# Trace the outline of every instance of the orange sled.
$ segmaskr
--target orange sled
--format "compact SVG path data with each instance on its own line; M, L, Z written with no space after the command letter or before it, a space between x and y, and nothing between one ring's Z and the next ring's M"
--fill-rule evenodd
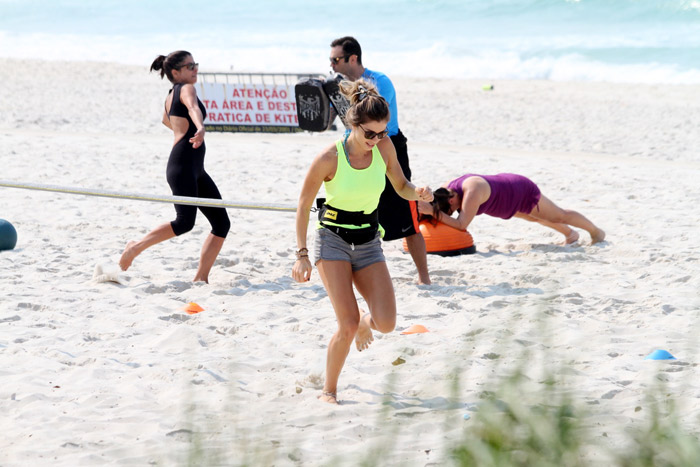
M419 223L420 230L425 240L427 252L430 254L434 254L442 256L454 256L466 254L472 254L476 252L476 248L471 234L467 231L458 230L439 222L434 227L428 220L424 220ZM406 240L404 238L403 243L404 250L408 251Z

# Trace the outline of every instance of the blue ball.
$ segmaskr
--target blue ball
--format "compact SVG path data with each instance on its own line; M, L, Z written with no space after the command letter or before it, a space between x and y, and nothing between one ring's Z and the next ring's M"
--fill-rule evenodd
M15 229L11 223L3 219L0 219L0 250L11 250L15 247L17 240L17 233Z

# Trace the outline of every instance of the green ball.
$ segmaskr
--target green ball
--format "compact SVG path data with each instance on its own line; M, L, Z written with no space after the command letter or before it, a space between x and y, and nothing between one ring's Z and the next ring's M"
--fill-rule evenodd
M0 219L0 250L12 250L16 246L17 240L17 233L15 229L11 223L3 219Z

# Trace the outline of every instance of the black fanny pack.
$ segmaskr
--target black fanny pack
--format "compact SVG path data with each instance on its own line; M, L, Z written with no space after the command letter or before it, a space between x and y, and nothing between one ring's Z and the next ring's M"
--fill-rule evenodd
M367 243L371 241L376 237L378 229L377 226L358 229L349 229L337 226L329 225L321 222L324 228L333 232L340 236L345 242L353 246Z
M323 227L337 234L347 243L353 245L366 243L374 239L378 230L378 209L369 214L366 214L360 211L354 212L338 209L324 203L319 209L318 219ZM324 221L342 224L359 225L369 224L368 228L352 229L331 225Z

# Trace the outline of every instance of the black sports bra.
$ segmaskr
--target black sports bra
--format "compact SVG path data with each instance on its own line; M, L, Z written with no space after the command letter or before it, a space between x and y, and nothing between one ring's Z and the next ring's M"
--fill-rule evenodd
M180 94L183 84L175 84L169 92L173 92L173 97L170 109L167 116L174 116L186 118L192 123L190 118L188 109L186 105L182 103L180 99ZM206 109L202 102L197 97L197 102L203 116L203 120L206 119Z

